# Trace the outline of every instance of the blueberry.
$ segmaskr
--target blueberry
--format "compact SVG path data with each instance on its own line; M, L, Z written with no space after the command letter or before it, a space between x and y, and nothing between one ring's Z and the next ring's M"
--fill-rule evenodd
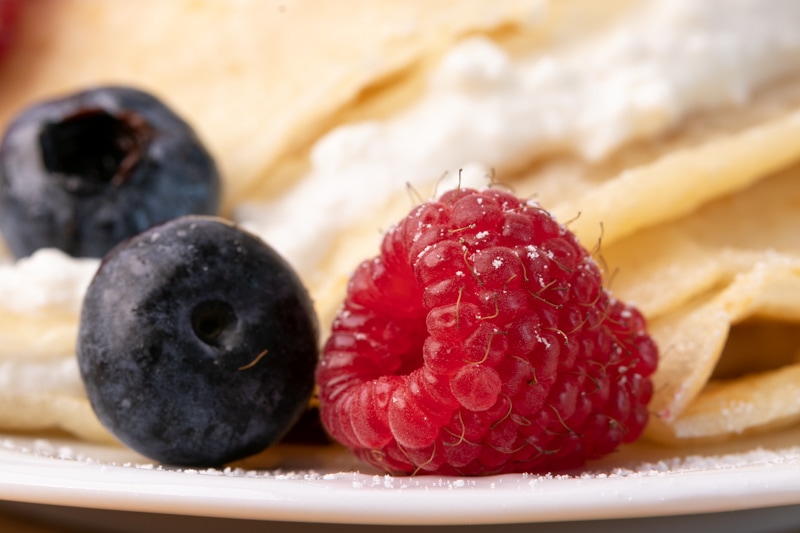
M26 256L43 247L55 247L78 257L101 257L118 242L166 220L189 214L216 215L219 206L220 179L215 163L190 126L154 96L132 88L110 86L91 89L37 104L25 109L13 120L0 143L0 229L12 253L18 257Z
M187 216L156 226L116 246L102 261L83 301L77 349L79 368L91 404L100 422L125 444L144 455L166 464L205 467L218 466L258 452L278 441L304 413L314 387L314 373L318 355L317 322L309 295L290 266L271 248L256 237L219 218Z

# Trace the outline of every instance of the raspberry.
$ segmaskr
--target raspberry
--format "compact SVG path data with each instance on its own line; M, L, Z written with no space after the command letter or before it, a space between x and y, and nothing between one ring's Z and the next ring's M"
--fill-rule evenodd
M647 404L652 394L651 378L659 355L640 311L613 298L601 284L601 269L573 235L534 202L525 202L502 190L459 189L445 193L440 200L421 204L384 236L379 257L361 263L350 281L347 297L334 322L317 371L322 421L332 437L353 450L360 459L393 474L482 475L500 473L558 471L578 467L640 437L648 418Z
M13 34L18 22L20 4L19 0L0 0L0 57L4 56L7 49L10 45L13 38Z

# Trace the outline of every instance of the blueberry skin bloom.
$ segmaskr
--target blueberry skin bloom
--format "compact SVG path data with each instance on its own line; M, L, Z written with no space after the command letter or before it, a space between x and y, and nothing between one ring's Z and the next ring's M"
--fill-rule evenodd
M89 400L100 422L124 444L155 461L178 466L215 467L257 453L279 440L305 411L314 387L314 373L318 355L318 326L310 296L290 266L271 248L256 237L219 218L187 216L152 228L116 246L103 260L85 296L81 316L77 349L79 367Z
M42 247L56 247L76 257L102 257L115 244L156 224L187 214L216 215L219 208L221 182L215 162L189 125L154 96L133 88L110 86L95 88L33 105L15 117L0 142L0 229L11 252L17 257L27 256Z

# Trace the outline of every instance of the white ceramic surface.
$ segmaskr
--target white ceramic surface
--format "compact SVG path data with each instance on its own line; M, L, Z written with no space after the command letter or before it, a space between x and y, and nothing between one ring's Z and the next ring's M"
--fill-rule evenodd
M560 476L511 475L476 478L445 478L437 476L395 477L377 473L355 462L346 451L336 448L312 447L279 447L246 462L221 470L168 469L120 447L94 445L56 438L38 439L14 435L0 435L0 500L60 506L192 516L292 522L413 525L418 524L438 525L528 523L678 515L762 508L800 504L800 445L800 428L763 438L692 450L665 449L644 444L629 447L583 471Z

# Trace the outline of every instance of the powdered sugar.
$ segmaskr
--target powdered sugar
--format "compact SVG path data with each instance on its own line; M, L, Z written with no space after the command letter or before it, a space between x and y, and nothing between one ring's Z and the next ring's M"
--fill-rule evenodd
M269 479L280 481L302 481L331 482L337 485L344 481L354 488L373 490L395 490L412 487L452 490L487 489L514 489L519 490L537 488L549 480L595 480L655 478L675 478L685 474L765 470L776 467L800 465L800 446L774 447L756 446L748 449L744 446L732 453L693 454L676 451L671 455L662 450L660 459L637 459L638 456L653 457L654 450L643 451L634 446L624 447L617 457L592 464L585 470L561 474L517 474L497 476L461 478L430 476L410 477L371 473L369 468L354 461L348 453L341 450L320 450L326 453L308 455L306 450L296 450L303 454L302 467L287 469L279 464L271 468L254 468L232 467L196 469L171 467L152 463L123 448L101 446L55 438L49 439L18 436L6 436L0 439L0 452L16 454L8 457L35 457L101 465L106 468L119 468L209 476ZM353 470L337 470L342 465L352 466Z
M527 254L526 254L529 259L534 260L538 259L540 256L540 254L538 246L532 244L527 246L526 245Z

